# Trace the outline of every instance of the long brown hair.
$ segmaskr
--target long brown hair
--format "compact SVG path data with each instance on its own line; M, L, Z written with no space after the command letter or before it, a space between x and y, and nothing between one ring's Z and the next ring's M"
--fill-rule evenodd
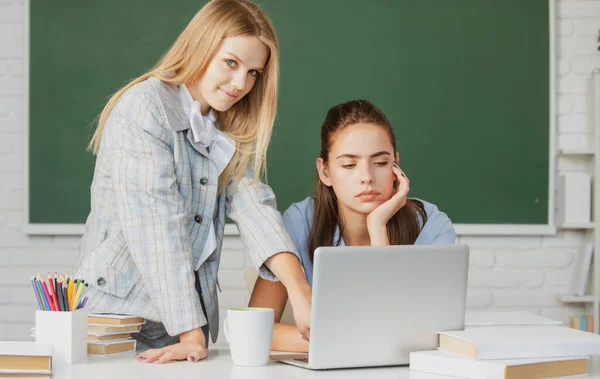
M336 134L348 126L359 123L367 123L381 126L388 134L395 153L396 149L396 141L392 127L387 117L378 107L366 100L352 100L330 108L321 127L321 145L320 156L327 164L330 149L334 142ZM317 172L315 204L313 219L308 245L311 262L313 261L315 249L321 246L336 246L340 243L344 230L344 225L340 217L336 195L332 187L329 187L322 183ZM427 217L423 204L419 200L407 199L406 204L388 221L387 226L388 237L391 245L401 245L414 244ZM340 231L337 241L333 239L338 226Z
M88 147L94 154L98 152L104 127L109 116L122 94L134 85L153 77L173 85L193 83L201 78L224 38L245 35L255 36L267 46L268 58L263 72L257 79L251 91L225 112L215 112L222 130L236 141L237 149L232 159L219 178L219 191L220 193L233 178L237 182L252 163L256 180L264 173L267 150L272 132L277 106L279 66L279 50L278 43L272 23L257 5L247 0L212 0L199 10L155 67L132 81L112 95L99 117L98 126Z

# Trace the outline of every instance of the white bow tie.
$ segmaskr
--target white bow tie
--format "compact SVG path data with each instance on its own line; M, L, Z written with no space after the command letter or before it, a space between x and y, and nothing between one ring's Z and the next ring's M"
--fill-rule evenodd
M216 118L213 110L211 109L206 116L202 115L199 101L194 101L189 91L185 85L180 85L180 96L182 104L190 122L194 142L202 144L207 150L209 154L209 158L214 162L217 167L219 175L221 174L232 158L236 150L236 145L234 140L223 132L219 130L215 123Z

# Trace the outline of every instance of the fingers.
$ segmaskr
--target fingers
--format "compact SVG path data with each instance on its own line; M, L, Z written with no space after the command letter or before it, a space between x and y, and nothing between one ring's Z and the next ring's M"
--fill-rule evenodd
M393 162L393 171L397 178L398 182L396 190L396 193L400 193L403 195L409 194L408 193L410 189L410 181L406 175L397 163Z
M145 363L151 363L157 360L163 353L163 349L150 349L146 351L135 356L135 359L140 362Z
M202 347L198 347L198 348L188 355L188 361L193 362L198 362L204 359L208 356L208 351L204 348Z
M302 338L307 341L311 340L310 339L310 328L306 328L303 330L298 329L302 335Z
M172 360L173 360L173 353L170 351L166 351L154 362L159 364L168 362Z

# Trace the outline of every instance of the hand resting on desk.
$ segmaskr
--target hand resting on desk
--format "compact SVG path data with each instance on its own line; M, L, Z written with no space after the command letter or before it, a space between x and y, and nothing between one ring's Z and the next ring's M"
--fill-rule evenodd
M135 356L136 360L143 363L166 363L172 361L187 360L191 362L198 362L204 359L208 356L208 351L206 347L204 334L201 329L193 329L180 335L180 342L176 344L157 349L150 349Z

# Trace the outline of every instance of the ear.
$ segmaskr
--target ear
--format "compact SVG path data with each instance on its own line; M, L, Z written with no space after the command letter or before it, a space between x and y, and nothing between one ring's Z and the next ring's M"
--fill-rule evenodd
M323 184L329 187L332 187L332 183L330 179L327 164L320 156L316 161L316 165L318 174L320 179Z
M395 155L396 162L399 166L400 162L400 157L398 152L396 152Z

